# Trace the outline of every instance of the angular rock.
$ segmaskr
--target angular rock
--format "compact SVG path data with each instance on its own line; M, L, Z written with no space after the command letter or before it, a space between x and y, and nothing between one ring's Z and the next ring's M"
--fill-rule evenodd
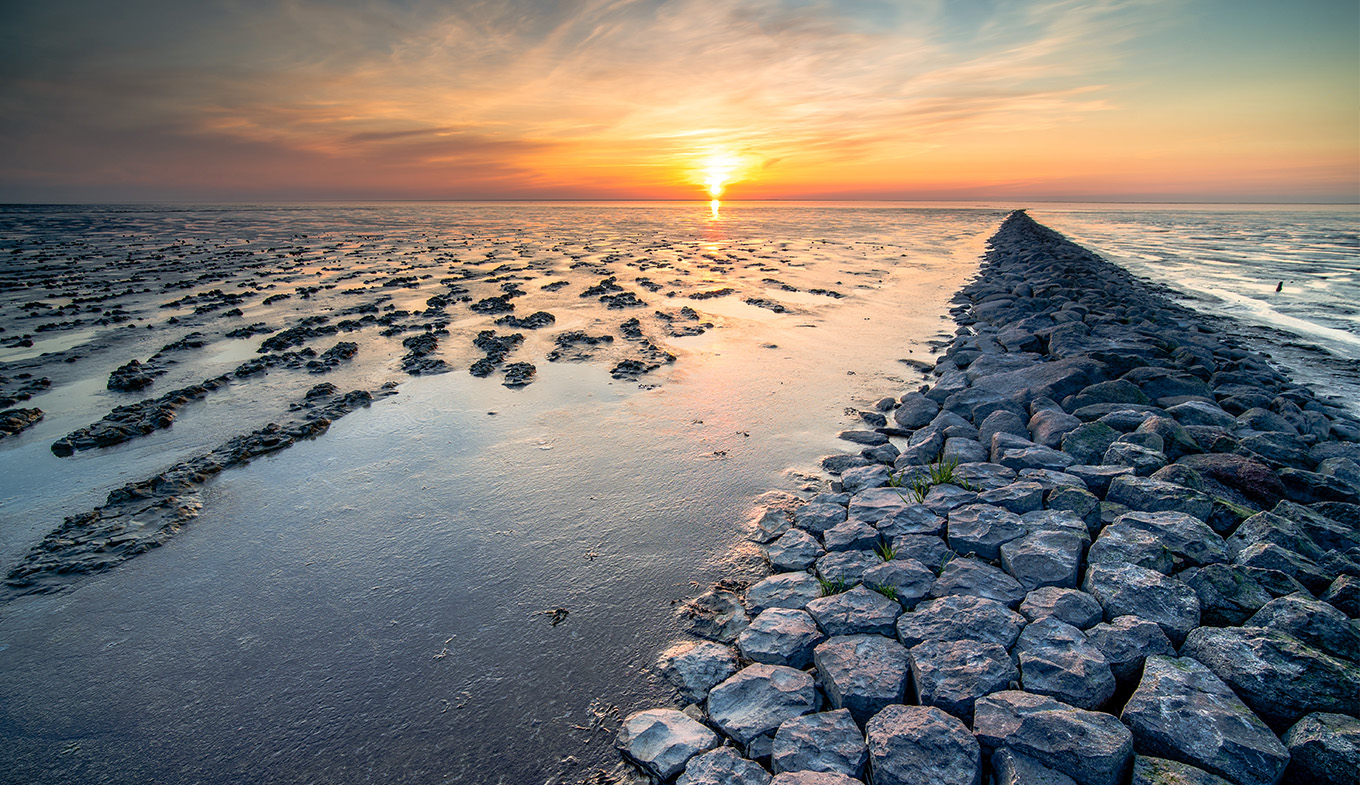
M1115 565L1129 563L1170 575L1177 562L1155 533L1140 528L1112 523L1104 528L1100 535L1092 545L1088 554L1088 562L1092 565L1100 564Z
M1106 501L1121 504L1133 510L1152 512L1169 511L1182 512L1205 521L1213 510L1213 500L1203 493L1178 485L1136 476L1124 475L1113 479L1105 497Z
M684 772L676 782L676 785L770 785L771 775L755 762L745 759L732 747L722 747L694 757L689 761Z
M655 709L635 713L625 719L619 732L616 744L625 755L663 780L671 778L680 773L694 756L718 746L719 740L716 734L680 711L669 709Z
M1080 629L1056 619L1048 618L1028 624L1020 636L1015 649L1019 662L1023 689L1028 692L1052 697L1079 708L1094 710L1104 705L1114 694L1116 685L1112 672L1100 649L1088 641Z
M1141 674L1145 658L1152 655L1174 656L1176 652L1170 641L1160 627L1153 622L1130 615L1116 617L1110 622L1098 624L1086 631L1087 637L1103 654L1118 682L1125 683L1138 679Z
M816 703L815 685L811 674L788 667L754 663L713 688L708 695L708 713L713 722L727 735L745 746L757 737L776 730L786 720L812 712Z
M1360 783L1360 719L1343 714L1327 713L1313 713L1304 717L1288 730L1283 740L1290 754L1290 761L1285 773L1286 782L1294 783L1342 783L1349 785Z
M1133 469L1129 467L1118 467L1098 465L1083 465L1079 464L1068 467L1065 472L1077 477L1084 481L1089 491L1100 499L1104 499L1111 483L1116 477L1134 474Z
M1072 512L1084 522L1089 533L1094 536L1101 523L1100 499L1089 491L1081 488L1065 487L1049 491L1047 498L1047 508L1051 510Z
M981 756L978 742L962 722L938 709L930 707L894 705L885 708L867 723L866 734L874 785L979 785L981 778Z
M882 562L881 558L871 551L860 550L830 552L818 559L815 565L816 572L822 579L832 583L840 582L847 586L851 586L861 581L864 573Z
M911 609L923 598L927 596L937 577L927 568L915 559L900 556L883 563L864 572L862 579L863 585L880 592L889 587L896 600L903 608Z
M734 652L726 646L708 641L697 642L684 641L671 646L658 657L657 668L687 702L698 703L705 699L709 690L738 671L738 661Z
M782 509L767 509L754 523L753 532L751 537L755 542L766 543L774 540L789 531L791 524L789 515Z
M1250 627L1264 627L1293 637L1332 656L1353 661L1360 661L1360 630L1345 614L1328 604L1302 594L1294 594L1269 601L1245 623ZM1356 695L1356 708L1360 709L1360 695Z
M955 594L976 596L999 601L1012 608L1018 607L1027 592L1016 579L1003 571L986 563L970 557L952 559L945 565L931 591L931 597L942 597Z
M1027 530L1018 514L997 506L986 504L969 504L948 511L948 540L950 548L961 555L975 554L987 559L999 558L999 548L1001 544L1023 536Z
M1155 434L1161 438L1162 444L1160 450L1169 460L1174 461L1183 456L1202 452L1202 448L1189 432L1175 420L1167 417L1152 416L1146 419L1135 430L1134 434Z
M1311 593L1323 593L1332 582L1332 575L1320 565L1296 553L1273 543L1258 542L1249 546L1237 554L1234 559L1234 564L1249 568L1279 572L1291 578L1303 586Z
M1080 536L1069 531L1049 530L1038 531L1004 544L999 548L1003 570L1013 576L1028 592L1042 586L1076 587L1080 574L1081 558L1087 544L1084 528Z
M1003 691L980 699L975 706L974 732L979 742L987 749L1006 748L1035 759L1045 766L1065 773L1081 785L1119 785L1128 771L1132 756L1132 737L1128 729L1111 715L1084 710L1064 704L1052 698L1019 691Z
M793 525L799 528L814 534L820 534L847 519L847 511L845 505L833 503L813 501L794 510Z
M1018 515L1042 509L1044 505L1044 487L1036 482L1022 481L985 491L978 496L978 503L1000 507Z
M937 515L943 515L954 508L975 502L978 494L953 484L945 484L932 486L921 503Z
M1024 617L996 601L974 596L953 595L923 603L914 611L900 616L897 625L897 637L905 646L912 647L927 641L969 640L997 644L1008 649L1014 644L1026 622Z
M1024 449L1008 451L1002 454L996 462L1018 471L1025 469L1041 469L1057 471L1061 471L1078 462L1072 455L1045 447L1035 446Z
M868 749L862 733L848 710L840 710L805 715L787 721L781 725L775 736L771 758L772 768L776 773L799 771L837 773L856 778L861 777L868 762Z
M762 548L772 568L779 572L804 570L812 566L826 552L814 537L801 529L792 529Z
M677 613L693 635L722 643L732 643L749 622L749 617L734 593L719 589L712 589L681 605Z
M1082 425L1081 419L1060 410L1041 410L1033 414L1028 423L1029 438L1037 444L1051 448L1059 448L1065 435Z
M847 520L826 531L823 535L823 540L827 551L870 550L877 546L879 535L878 530L872 526L857 520Z
M1214 454L1187 455L1176 462L1196 471L1201 475L1236 491L1252 502L1267 507L1272 507L1285 496L1285 488L1273 471L1264 464L1249 457L1234 454L1212 453Z
M1237 695L1205 666L1193 659L1152 656L1147 659L1140 683L1120 715L1121 719L1132 730L1135 748L1139 753L1188 763L1243 785L1273 785L1278 782L1289 760L1289 753L1267 726L1250 711Z
M806 607L807 612L828 636L839 636L865 634L873 634L891 637L895 634L895 623L902 610L900 603L864 586L857 586L847 591L813 600Z
M1033 758L1016 753L1006 748L999 748L992 753L993 782L997 785L1075 785L1075 781L1066 775L1045 766Z
M897 641L877 635L855 635L830 638L815 648L814 660L821 684L832 706L837 709L848 709L857 722L861 725L884 707L902 701L907 693L909 681L908 651Z
M1168 464L1167 458L1162 452L1138 444L1116 441L1106 450L1100 462L1105 465L1124 466L1132 468L1137 476L1148 477Z
M1338 577L1321 597L1322 600L1345 613L1352 618L1360 617L1360 579L1344 575Z
M808 573L794 572L774 575L760 581L749 588L746 595L746 604L750 614L758 614L768 608L774 607L800 609L805 608L809 602L822 596L821 588L816 578Z
M841 475L841 483L846 492L854 494L869 488L887 485L890 477L889 468L876 464L844 470Z
M1212 426L1229 429L1236 426L1236 419L1217 405L1202 401L1190 401L1167 408L1167 412L1183 425Z
M1075 464L1092 465L1101 463L1101 458L1119 436L1117 431L1104 423L1096 422L1081 425L1065 434L1061 439L1062 450L1073 458Z
M922 535L903 535L892 538L892 548L895 553L895 559L912 559L925 566L933 572L938 573L948 559L952 559L955 555L948 549L942 537Z
M947 438L940 456L940 460L960 463L971 462L985 462L989 456L989 451L977 440L960 437Z
M939 407L937 403L918 393L911 393L902 397L901 404L893 413L893 419L900 427L908 429L916 429L929 424L939 411Z
M1031 590L1018 609L1031 623L1054 617L1081 630L1085 630L1099 623L1103 617L1103 609L1095 598L1089 594L1075 589L1049 586Z
M1244 568L1234 565L1212 564L1203 568L1187 570L1178 575L1179 579L1194 590L1200 601L1202 625L1216 627L1239 626L1273 598Z
M770 781L770 785L862 785L860 780L837 773L815 772L802 771L804 772L786 772L775 775Z
M1132 776L1130 785L1235 785L1230 781L1193 766L1176 761L1142 755L1135 755Z
M913 678L919 703L936 707L967 722L972 720L975 701L989 694L1003 690L1020 678L1020 673L1005 648L996 643L985 643L974 640L934 640L918 644L909 650Z
M1088 570L1083 589L1094 596L1101 604L1107 621L1126 615L1134 615L1157 623L1173 643L1179 645L1190 631L1199 625L1199 603L1195 592L1180 581L1149 569L1130 564L1117 565L1093 564Z
M755 662L776 665L781 665L802 669L812 663L813 648L825 638L810 615L801 609L771 608L760 613L737 638L737 644L744 657Z
M1183 513L1171 511L1155 512L1132 512L1118 517L1113 523L1150 532L1157 537L1169 552L1179 561L1190 565L1201 566L1213 563L1225 563L1230 560L1225 541L1200 519Z
M1342 713L1355 710L1356 697L1360 695L1360 670L1352 664L1326 654L1290 636L1264 628L1203 628L1190 632L1180 653L1200 661L1231 687L1256 714L1277 732L1282 732L1306 714L1317 711Z

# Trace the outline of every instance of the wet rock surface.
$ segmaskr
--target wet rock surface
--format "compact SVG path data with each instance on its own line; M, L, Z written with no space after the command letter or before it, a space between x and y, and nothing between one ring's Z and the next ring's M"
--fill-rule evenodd
M835 749L867 747L872 782L980 782L985 760L994 782L1118 785L1125 782L1250 783L1353 781L1359 746L1360 507L1354 503L1360 423L1340 405L1298 385L1231 338L1231 328L1173 303L1166 289L1141 281L1017 212L997 231L978 277L956 296L958 331L933 366L934 384L856 411L871 429L842 433L866 449L822 462L834 484L762 535L774 575L750 588L743 599L748 613L787 607L745 634L753 656L786 662L813 676L831 706L854 721L837 723ZM792 730L827 722L810 708L784 725ZM800 657L816 634L825 634L808 664ZM728 733L736 742L759 752L749 732ZM818 746L803 733L799 755Z

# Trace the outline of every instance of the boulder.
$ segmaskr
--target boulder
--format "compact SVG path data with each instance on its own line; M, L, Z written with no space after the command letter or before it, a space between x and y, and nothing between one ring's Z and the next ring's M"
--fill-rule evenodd
M935 641L919 643L909 651L913 678L919 703L936 707L966 722L972 722L974 704L977 699L1006 688L1021 676L1005 648L998 644L969 640Z
M1187 570L1178 575L1179 579L1194 590L1201 603L1201 624L1217 627L1239 626L1273 598L1243 567L1224 564L1211 564L1203 568Z
M1346 712L1355 710L1356 695L1360 695L1360 669L1350 662L1333 657L1288 635L1260 627L1222 628L1204 628L1193 631L1186 639L1180 654L1199 660L1232 688L1261 719L1278 732L1282 732L1306 714L1313 712Z
M1202 452L1202 448L1189 432L1175 420L1167 417L1152 416L1146 419L1135 429L1134 434L1146 434L1160 436L1162 443L1160 450L1169 460L1174 461L1183 456Z
M772 542L765 545L763 549L772 568L776 571L800 571L812 566L826 552L816 538L803 530L794 528L789 530Z
M926 641L969 640L996 644L1008 649L1013 645L1026 622L1025 618L1006 607L1003 603L980 597L964 595L953 595L923 603L913 612L905 613L897 620L897 637L905 646L912 647Z
M1153 622L1130 615L1124 615L1105 623L1098 624L1086 631L1088 640L1100 650L1108 663L1118 683L1128 683L1140 678L1145 658L1152 655L1174 656L1176 652L1170 641L1160 627Z
M978 742L961 721L933 707L892 705L879 712L865 727L870 757L870 765L875 785L979 785L981 778L981 756Z
M623 721L615 744L628 757L659 778L665 780L680 774L692 757L718 746L719 738L711 730L680 711L669 709L653 709L632 714Z
M1040 483L1029 481L1021 481L990 489L979 494L978 503L984 505L992 505L1003 508L1018 515L1038 510L1043 508L1045 488Z
M1090 642L1082 631L1071 625L1051 617L1027 625L1019 637L1015 650L1019 660L1022 687L1027 692L1050 696L1079 708L1094 710L1104 705L1114 694L1116 685L1113 674L1100 649Z
M894 560L907 559L915 560L934 573L939 573L947 560L954 558L954 553L949 550L942 537L923 535L901 535L893 538L891 546L895 554Z
M1293 594L1269 601L1246 622L1246 626L1267 628L1293 637L1332 656L1360 662L1360 630L1345 614L1328 604L1302 594ZM1360 695L1356 695L1358 708L1360 708Z
M950 548L961 555L976 554L986 559L995 559L999 557L999 548L1001 544L1023 536L1027 531L1019 515L1001 507L984 504L969 504L948 511L948 540Z
M781 509L773 508L764 511L762 515L754 521L751 537L753 541L760 543L767 543L777 538L789 530L791 525L789 513Z
M788 667L756 663L745 668L713 688L708 695L708 714L719 729L742 745L748 744L757 737L774 731L786 720L812 712L815 708L817 694L811 674Z
M1041 530L1003 544L1000 549L1002 567L1028 591L1044 586L1075 588L1080 576L1081 559L1088 541L1083 527L1080 535L1069 531L1053 530Z
M991 759L994 785L1075 785L1074 780L1062 773L1049 768L1032 758L1014 752L1006 748L994 750Z
M752 661L767 664L788 666L800 669L808 667L812 662L813 648L825 638L810 615L802 610L782 608L771 608L761 612L737 638L737 644L744 657Z
M1048 491L1046 503L1048 509L1056 511L1069 511L1082 520L1090 534L1095 535L1101 524L1101 514L1100 499L1094 494L1084 488L1062 487Z
M813 501L795 509L793 516L793 525L803 530L816 534L820 534L847 519L847 512L845 504Z
M1326 591L1333 578L1325 568L1309 559L1274 543L1257 542L1237 553L1233 563L1244 567L1280 572L1298 582L1311 593L1321 593Z
M714 588L682 604L676 613L686 624L689 631L696 636L723 643L732 643L749 622L749 618L735 593Z
M1183 425L1210 426L1231 429L1235 427L1237 423L1233 415L1228 413L1217 405L1203 401L1189 401L1167 408L1168 413Z
M853 519L837 524L823 533L823 541L827 551L871 550L878 545L879 535L878 530L872 525Z
M1213 499L1204 494L1177 484L1159 481L1134 475L1126 475L1113 478L1104 500L1123 505L1133 510L1151 512L1170 511L1186 513L1201 520L1207 519L1214 507Z
M1023 601L1026 591L1016 579L1003 571L986 563L970 557L952 559L945 565L931 591L931 596L940 597L956 594L970 595L996 600L1014 609Z
M764 579L751 586L746 592L746 604L750 614L759 614L765 609L774 607L802 609L811 601L822 596L820 584L813 575L803 572L792 572L774 575Z
M954 484L944 484L932 486L921 503L937 515L944 515L949 511L957 507L974 502L978 494L974 491L968 490Z
M1075 589L1051 586L1031 590L1019 607L1020 613L1032 623L1048 618L1055 618L1082 630L1086 630L1100 622L1103 617L1103 610L1097 600L1089 594Z
M868 762L868 750L862 733L847 709L805 715L784 722L776 733L772 750L771 763L775 773L798 771L837 773L856 778L861 777Z
M1266 725L1252 713L1237 695L1205 666L1193 659L1152 656L1146 660L1141 681L1120 715L1133 734L1135 748L1139 753L1185 762L1243 785L1276 785L1289 761L1289 753Z
M813 600L807 604L806 611L828 636L874 634L892 637L895 633L895 622L903 610L900 604L878 592L863 586L857 586L847 591Z
M1343 575L1337 577L1323 594L1321 599L1352 618L1360 617L1360 578Z
M916 429L929 424L939 411L939 404L919 393L910 393L902 397L901 404L893 413L893 419L900 427L908 429Z
M1088 554L1088 562L1092 565L1102 564L1107 565L1133 564L1165 574L1170 574L1177 562L1155 533L1140 528L1112 523L1104 528L1100 535L1092 545Z
M1025 469L1040 469L1060 471L1078 462L1072 455L1049 448L1038 445L1023 449L1006 451L995 462L1018 471Z
M1261 506L1272 507L1285 496L1285 488L1273 471L1261 462L1245 456L1222 453L1186 455L1176 462L1192 469L1205 477L1241 493L1245 498Z
M860 780L837 773L815 772L801 771L803 772L785 772L776 775L769 781L770 785L862 785Z
M1223 539L1200 519L1184 513L1171 511L1147 512L1139 511L1119 516L1113 523L1153 533L1179 563L1198 566L1229 561L1228 551Z
M675 785L770 785L770 775L766 770L754 762L741 757L733 747L722 747L694 757L689 762L684 772L677 781Z
M989 750L1005 748L1036 760L1045 766L1065 773L1081 785L1119 785L1128 771L1132 756L1132 737L1128 729L1111 715L1079 709L1048 697L1021 691L1002 691L978 700L975 706L974 732L979 742Z
M1149 569L1132 564L1115 565L1093 564L1088 570L1083 589L1094 596L1101 604L1107 621L1125 615L1134 615L1157 623L1173 643L1179 645L1190 631L1199 625L1199 603L1195 592L1180 581Z
M683 641L668 648L659 655L656 667L687 703L698 703L705 699L709 690L738 671L738 661L735 653L727 646L707 641L699 642Z
M1234 783L1198 768L1181 762L1141 755L1135 755L1130 785L1234 785Z
M855 494L865 489L887 485L891 474L888 467L878 464L848 469L841 473L841 483L846 493Z
M1360 719L1350 715L1331 713L1312 713L1299 720L1282 738L1290 754L1290 761L1285 773L1286 780L1291 783L1335 783L1349 785L1360 783Z
M1061 441L1061 450L1072 457L1075 464L1093 465L1101 463L1101 457L1119 436L1119 432L1102 422L1085 423L1065 434Z
M824 580L833 583L840 582L848 586L861 582L864 573L882 562L881 557L869 550L851 550L831 552L819 558L815 564L816 573Z
M814 660L821 684L832 706L837 709L848 709L859 724L863 724L885 706L902 702L907 692L909 681L908 651L897 641L877 635L855 635L830 638L815 648Z
M1048 409L1035 412L1031 417L1027 426L1030 439L1037 444L1051 448L1060 448L1064 435L1079 427L1083 423L1080 419L1061 410Z
M923 598L927 596L935 580L935 575L918 561L912 558L898 555L892 560L878 565L864 572L862 577L863 585L879 591L891 590L891 594L902 607L910 610Z
M1138 444L1120 441L1113 442L1103 455L1100 462L1105 465L1126 466L1134 469L1134 474L1141 477L1148 477L1168 464L1167 457L1160 451Z
M1090 492L1100 499L1104 499L1113 480L1117 477L1135 474L1131 467L1119 467L1099 465L1085 465L1079 464L1068 467L1065 472L1081 479L1085 484Z

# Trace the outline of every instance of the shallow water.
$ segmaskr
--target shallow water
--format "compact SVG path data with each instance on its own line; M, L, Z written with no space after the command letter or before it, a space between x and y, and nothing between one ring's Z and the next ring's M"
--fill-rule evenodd
M668 703L668 692L648 670L657 652L680 633L674 605L720 579L752 575L751 551L739 536L754 496L772 489L804 493L818 485L817 458L855 448L834 435L860 423L852 409L920 385L923 377L902 359L931 360L930 339L954 333L946 310L1005 211L995 206L722 205L716 218L708 205L453 205L29 208L0 210L0 270L52 265L32 290L0 290L0 344L41 324L82 318L88 323L42 333L70 352L41 360L41 346L4 348L5 376L26 362L54 388L31 399L47 419L0 447L0 569L7 570L63 517L98 505L108 491L286 414L287 404L320 380L348 389L398 381L400 393L337 421L325 435L221 476L206 486L204 512L166 545L55 595L17 598L0 609L0 782L571 782L616 760L610 745L619 715ZM48 444L141 395L104 390L108 372L196 329L212 340L183 356L143 394L155 394L233 369L268 335L228 340L226 329L261 320L276 329L368 301L416 312L454 276L474 300L498 294L508 274L525 289L514 313L548 310L557 317L506 358L537 365L536 381L521 390L469 375L473 337L496 319L453 303L437 353L452 371L414 378L401 371L402 337L371 327L309 342L320 351L343 339L361 344L354 361L322 377L284 368L239 382L181 410L174 427L112 448L55 458ZM1221 231L1246 255L1251 229L1292 223L1260 210L1210 211L1205 219L1137 206L1045 206L1032 214L1141 274L1183 284L1188 296L1249 277L1250 257L1206 260ZM1354 213L1322 211L1270 246L1297 259L1331 259L1280 312L1321 328L1353 331L1334 305L1354 302ZM611 379L612 364L640 350L619 327L634 316L647 337L677 358L634 380ZM553 335L577 328L616 339L584 362L547 363ZM248 294L239 319L161 304L211 289ZM611 275L648 305L614 311L581 292ZM672 337L655 311L676 314L685 305L714 326L698 336ZM128 296L51 315L27 302L61 305L105 285ZM1232 297L1201 298L1195 305L1230 313ZM130 321L95 328L115 303ZM697 300L690 296L730 286L733 294ZM415 275L415 288L383 283ZM782 303L784 314L745 300ZM298 288L329 284L304 300ZM296 294L266 307L264 296ZM404 324L440 323L414 314Z
M1360 207L1355 205L1269 206L1217 205L1041 205L1028 211L1037 219L1134 272L1183 292L1190 307L1234 320L1248 328L1244 336L1301 380L1331 394L1360 415Z
M165 546L54 596L18 598L0 610L0 733L13 761L7 781L194 781L527 783L575 779L616 759L610 746L619 713L667 703L667 690L647 671L659 650L679 634L674 605L722 578L752 574L751 552L740 541L740 524L757 493L811 487L818 457L855 448L834 436L859 421L845 410L918 385L923 376L898 359L930 360L929 340L953 332L945 310L1003 213L995 210L773 207L724 210L716 223L707 206L437 207L307 213L307 221L345 225L315 242L381 234L381 265L429 254L440 219L455 227L463 264L497 267L483 256L511 233L538 264L515 313L545 308L558 318L508 357L538 365L536 382L518 391L468 374L472 336L492 320L455 305L440 352L455 368L448 374L411 378L399 371L400 340L363 331L342 336L362 345L354 363L322 378L280 369L183 408L174 428L112 448L58 460L46 449L51 440L128 398L101 389L105 374L132 356L145 358L172 337L151 294L128 298L127 312L155 314L155 337L118 340L50 371L68 379L29 403L49 411L48 420L0 448L4 484L0 564L9 565L66 514L89 508L111 487L280 414L288 400L323 378L347 388L400 380L400 393L336 422L326 435L222 476L207 486L204 513ZM606 333L632 315L676 359L633 382L609 378L625 339L586 363L545 363L551 335L570 328ZM264 229L253 217L169 213L163 238L192 230L194 243L226 242ZM195 352L150 388L155 392L232 367L240 348L225 339ZM578 294L608 271L650 307L614 312ZM697 337L669 337L651 313L686 305L715 326ZM638 274L678 281L674 299L630 285ZM669 258L661 273L628 267L628 255ZM242 320L284 323L255 299ZM737 288L730 296L692 301L687 292ZM314 236L325 231L293 216L291 231ZM748 296L780 301L788 312L748 305ZM542 293L537 282L570 280L566 289ZM133 214L144 235L157 215ZM570 614L555 627L547 614L558 607ZM321 292L307 309L330 305Z

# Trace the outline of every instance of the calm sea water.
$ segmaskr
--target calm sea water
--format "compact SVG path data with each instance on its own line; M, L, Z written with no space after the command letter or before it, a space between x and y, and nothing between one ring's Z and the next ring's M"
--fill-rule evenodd
M805 493L818 486L817 458L854 447L834 437L876 399L915 388L924 378L903 360L930 360L932 340L952 335L948 299L967 278L1008 206L591 204L361 205L6 208L0 211L0 269L35 285L0 291L0 375L27 368L54 381L30 402L48 414L34 429L0 443L0 568L6 571L65 516L95 507L109 490L278 417L318 377L285 369L238 383L182 410L174 427L117 447L56 459L48 444L135 398L103 389L109 371L195 329L210 338L154 383L152 394L229 370L253 355L262 337L227 339L226 330L257 321L278 329L365 303L418 316L430 296L462 286L474 302L517 285L516 315L546 310L556 317L506 358L537 366L534 384L516 390L466 371L481 355L471 340L497 317L451 306L438 352L453 370L416 379L401 372L402 337L368 329L314 341L319 352L342 338L360 343L355 360L323 378L345 389L398 381L400 393L337 422L325 436L224 474L206 488L204 513L167 545L54 596L19 598L0 609L0 782L571 782L612 763L618 715L667 703L667 691L649 670L656 653L680 633L673 607L721 578L754 574L739 526L763 491ZM1032 214L1140 273L1179 285L1203 307L1297 330L1301 361L1316 372L1355 358L1356 211L1045 206ZM644 337L676 358L637 379L611 379L613 365L643 350L622 323L635 318ZM576 362L547 362L554 336L575 329L616 339ZM235 318L180 298L213 290L244 295ZM586 291L610 278L646 305L613 309ZM690 322L712 326L693 336L672 333ZM75 300L104 292L120 296L95 303Z

